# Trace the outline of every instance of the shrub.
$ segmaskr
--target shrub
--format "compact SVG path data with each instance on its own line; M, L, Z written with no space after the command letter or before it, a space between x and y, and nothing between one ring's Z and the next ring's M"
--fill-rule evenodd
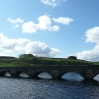
M69 56L68 59L73 59L77 60L77 57L75 56Z

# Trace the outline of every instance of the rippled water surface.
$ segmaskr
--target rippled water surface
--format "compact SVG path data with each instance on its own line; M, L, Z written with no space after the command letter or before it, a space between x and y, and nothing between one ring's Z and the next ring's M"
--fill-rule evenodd
M67 75L68 77L65 77L66 78L65 80L54 80L48 78L50 77L46 74L42 76L40 74L39 76L47 78L46 77L47 75L48 79L37 79L22 78L18 78L4 77L0 77L0 99L99 99L99 82L94 80L89 81L81 80L77 80L77 78L82 79L77 75L70 73L72 74L69 74L72 76L71 80L66 80L69 76L69 75ZM76 78L75 80L73 79ZM63 79L64 77L63 75Z

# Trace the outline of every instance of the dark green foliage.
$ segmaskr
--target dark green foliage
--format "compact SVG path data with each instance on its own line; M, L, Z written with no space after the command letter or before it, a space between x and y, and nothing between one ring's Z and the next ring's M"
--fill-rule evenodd
M73 59L77 60L76 56L69 56L68 59Z
M31 54L23 54L19 56L19 61L29 63L35 63L37 61L37 57Z

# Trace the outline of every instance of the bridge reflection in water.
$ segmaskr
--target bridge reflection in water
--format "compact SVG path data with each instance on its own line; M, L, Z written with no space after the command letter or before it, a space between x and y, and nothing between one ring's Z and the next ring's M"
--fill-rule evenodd
M72 81L83 81L85 79L83 77L76 73L72 72L67 72L69 73L65 73L61 78L65 80ZM50 76L47 72L43 72L39 74L38 77L44 79L52 79L51 74ZM25 73L24 72L20 74L19 77L21 77L28 78L29 76ZM97 75L92 79L99 81L99 74ZM7 77L11 77L10 73L6 72L8 73L5 73L6 78Z
M46 78L47 77L49 79L53 78L55 79L64 78L64 74L68 75L69 71L70 73L68 77L71 75L73 79L74 78L76 77L77 78L81 77L79 78L83 79L92 79L97 75L99 74L99 66L93 65L95 66L91 65L93 66L81 65L79 66L42 66L26 67L0 67L0 76L7 76L18 77L20 76L33 78L40 77L42 74L43 72L43 77L40 78ZM45 77L44 76L45 73ZM75 75L77 76L74 76Z

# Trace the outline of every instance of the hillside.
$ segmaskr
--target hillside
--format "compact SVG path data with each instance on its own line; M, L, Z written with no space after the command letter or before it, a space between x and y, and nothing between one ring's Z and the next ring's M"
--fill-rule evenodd
M0 59L0 67L10 67L23 66L27 66L42 65L40 66L45 65L43 66L50 65L99 65L99 62L91 62L89 61L76 59L75 56L66 58L54 58L42 57L38 57L31 54L22 54L24 55L20 55L19 58L7 56L1 56Z

